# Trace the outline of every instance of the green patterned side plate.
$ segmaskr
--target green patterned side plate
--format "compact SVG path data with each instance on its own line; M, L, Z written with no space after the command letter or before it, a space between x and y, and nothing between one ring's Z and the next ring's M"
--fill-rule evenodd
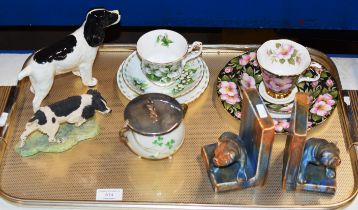
M175 97L181 96L191 91L199 84L203 77L205 69L202 58L198 57L190 61L186 64L180 77L175 83L169 86L162 87L154 84L144 75L141 69L141 63L139 58L136 52L134 52L124 61L122 69L123 78L128 87L139 95L147 93L161 93Z

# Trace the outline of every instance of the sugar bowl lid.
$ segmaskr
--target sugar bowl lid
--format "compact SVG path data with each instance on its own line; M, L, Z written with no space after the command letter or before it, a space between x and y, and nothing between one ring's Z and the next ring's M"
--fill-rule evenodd
M178 101L171 97L167 95L158 93L147 93L139 96L130 101L126 107L124 111L124 118L127 122L129 127L136 132L145 135L156 135L168 133L175 129L181 122L184 116L184 111L181 105Z

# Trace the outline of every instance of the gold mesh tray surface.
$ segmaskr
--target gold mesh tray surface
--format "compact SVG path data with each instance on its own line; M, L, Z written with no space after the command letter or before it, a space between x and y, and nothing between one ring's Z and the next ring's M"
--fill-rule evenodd
M42 153L31 157L24 158L15 153L14 147L18 141L26 123L33 113L31 102L34 96L29 90L30 82L26 80L20 84L16 106L13 112L6 138L2 143L2 156L0 172L0 186L2 196L11 201L23 204L44 205L79 205L83 204L100 205L114 205L118 207L145 207L152 206L164 208L168 207L175 208L227 208L248 206L253 207L338 207L350 201L356 195L356 159L351 159L350 154L356 154L346 146L339 116L340 105L325 123L309 131L308 137L319 137L337 141L340 149L342 162L337 171L337 191L335 195L304 192L282 192L281 187L281 174L286 135L276 135L272 151L268 178L265 187L220 193L214 193L203 162L200 155L200 150L202 146L216 141L220 134L226 131L239 132L239 123L225 112L216 97L215 87L217 74L229 60L256 46L232 46L230 50L219 47L206 48L203 53L203 58L209 67L211 76L208 88L200 98L190 104L185 120L186 134L184 143L178 152L170 159L155 161L138 158L119 138L118 130L123 126L123 111L128 101L120 92L116 83L116 73L123 60L132 52L131 48L120 46L105 46L100 49L94 65L93 74L99 81L97 87L114 111L107 117L97 113L96 118L101 127L100 133L96 138L82 142L68 151L57 154ZM78 77L70 73L56 76L52 90L42 104L49 104L72 95L85 93L86 89ZM96 190L105 188L123 188L123 201L113 202L96 202ZM337 73L333 63L321 53L311 50L312 57L330 69L338 82Z

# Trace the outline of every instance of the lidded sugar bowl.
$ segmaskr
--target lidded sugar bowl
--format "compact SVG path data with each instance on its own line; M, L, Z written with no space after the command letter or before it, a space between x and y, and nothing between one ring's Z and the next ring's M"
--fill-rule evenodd
M168 95L157 93L151 93L138 96L128 103L124 111L125 126L120 130L120 135L132 151L141 157L149 159L162 159L168 157L170 157L179 149L183 142L185 133L184 123L182 122L188 105L182 105L176 100Z

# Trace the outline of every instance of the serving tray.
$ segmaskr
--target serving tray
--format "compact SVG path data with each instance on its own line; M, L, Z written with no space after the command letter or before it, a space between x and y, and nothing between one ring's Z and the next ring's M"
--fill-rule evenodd
M337 191L335 195L304 192L285 192L281 191L282 161L286 135L276 135L271 157L269 174L266 185L260 188L218 193L213 191L204 163L200 155L200 150L203 145L214 143L221 134L226 131L239 132L239 121L230 116L222 107L216 93L216 79L219 72L229 60L250 50L257 49L257 45L206 45L202 55L210 70L210 79L208 88L198 99L190 103L188 111L184 120L186 127L186 136L183 145L173 158L157 161L140 159L120 141L118 131L123 125L123 111L128 101L120 92L116 83L117 70L121 63L135 49L135 45L108 45L100 48L94 67L93 74L99 80L97 88L108 102L113 111L110 116L95 115L101 127L100 134L95 138L81 143L70 150L59 154L40 154L30 157L24 158L15 153L14 147L27 121L33 113L31 103L33 95L29 90L29 80L22 81L15 91L6 92L9 96L4 105L9 114L8 126L0 128L0 133L5 134L0 142L1 154L0 179L0 196L16 204L43 206L88 206L111 207L130 209L134 208L207 209L234 209L238 207L281 207L312 208L335 208L345 205L357 195L357 152L354 144L356 136L352 133L349 120L352 116L342 100L330 118L324 123L310 130L307 138L314 137L325 138L337 142L341 152L342 165L337 168ZM48 104L75 94L83 94L86 90L79 78L71 74L57 75L53 87L43 104ZM96 189L117 188L123 189L123 200L114 202L96 201ZM339 83L339 78L335 65L325 54L309 48L312 58L324 65ZM340 98L350 94L342 92ZM342 84L338 84L340 90ZM14 99L15 103L10 102Z

